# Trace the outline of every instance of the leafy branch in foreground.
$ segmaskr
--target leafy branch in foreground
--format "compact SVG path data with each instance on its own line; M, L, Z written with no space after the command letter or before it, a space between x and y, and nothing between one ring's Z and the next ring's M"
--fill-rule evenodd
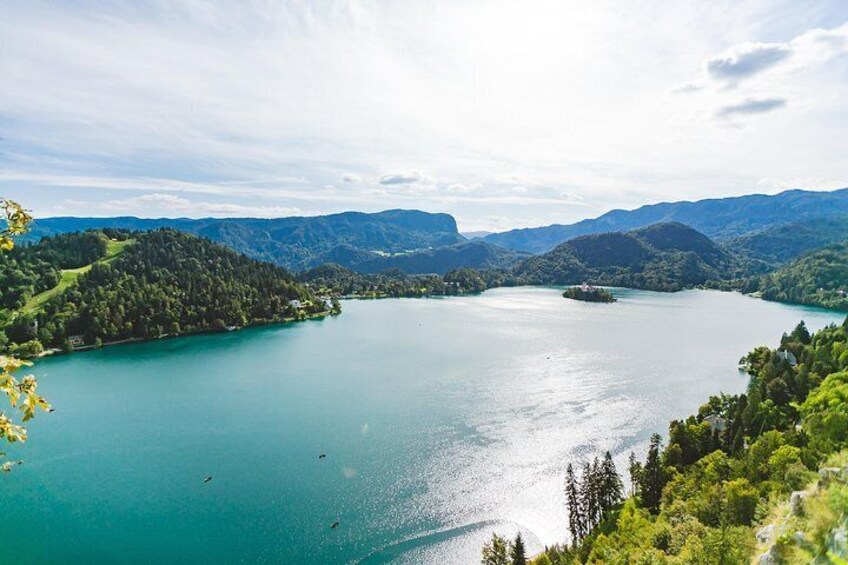
M9 251L15 246L12 237L26 233L33 217L17 203L11 200L5 199L0 199L0 207L5 218L7 226L0 231L0 250Z
M34 417L37 410L52 411L52 407L45 400L37 394L37 382L34 376L28 374L19 380L14 377L15 371L32 364L13 357L0 356L0 393L4 393L13 409L19 409L22 413L22 421L26 422ZM5 216L6 227L0 231L0 250L7 251L14 247L13 236L25 233L33 217L15 201L0 199L0 208ZM25 442L27 438L26 429L0 410L0 439L10 443ZM13 463L5 460L0 466L0 471L8 472L12 469ZM0 452L0 459L5 458L5 453Z

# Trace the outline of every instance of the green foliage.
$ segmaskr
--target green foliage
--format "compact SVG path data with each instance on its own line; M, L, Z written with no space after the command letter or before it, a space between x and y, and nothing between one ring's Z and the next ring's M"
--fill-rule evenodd
M27 422L35 416L37 410L52 411L52 407L37 392L37 382L34 376L28 374L18 379L15 375L18 371L31 364L14 357L0 355L0 396L4 393L11 408L20 411L22 421ZM9 251L14 248L13 237L25 232L32 218L16 203L6 200L0 200L5 212L7 227L0 232L0 250ZM4 410L0 410L0 440L8 443L25 442L27 438L27 430L8 416ZM0 464L0 471L9 472L12 468L12 462L6 461ZM0 461L5 457L5 453L0 452Z
M508 556L509 546L508 542L503 538L493 533L491 540L484 545L482 552L482 565L509 565L509 560Z
M342 296L367 298L440 296L450 296L481 292L489 288L515 282L501 271L479 271L464 268L449 272L443 276L435 275L409 275L397 270L368 275L357 273L335 264L325 264L298 275L298 279L312 289L319 292Z
M593 462L584 464L582 476L579 481L576 477L571 463L567 464L565 491L572 545L577 545L594 529L600 525L621 502L623 494L623 485L617 472L610 452L606 452L602 462L595 458Z
M606 233L575 238L542 255L528 259L514 269L515 276L526 284L577 284L586 281L596 285L641 288L653 290L672 291L703 284L711 280L734 278L748 272L748 264L723 250L707 237L684 225L675 223L663 223L625 233Z
M832 452L848 445L848 372L840 372L829 375L816 390L811 393L801 407L805 427L812 438L812 445L824 453Z
M5 227L0 228L0 251L9 251L13 249L14 245L14 237L22 235L27 232L32 221L32 216L16 202L8 199L0 199L0 210L2 210L3 221L5 221Z
M763 298L769 300L819 306L833 309L848 310L848 255L848 244L842 243L810 253L759 279L757 286Z
M527 560L523 539L520 532L518 532L511 546L510 551L511 565L527 565Z
M640 490L642 503L651 512L655 514L659 511L662 494L662 490L667 480L667 475L665 470L661 461L661 438L658 434L654 434L651 438L647 458L641 473L639 490Z
M136 235L131 243L112 241L100 232L57 236L32 247L31 257L55 257L56 267L102 258L76 274L73 284L62 287L35 312L18 315L5 329L9 349L25 347L24 352L31 357L39 346L66 349L68 344L96 346L122 340L155 338L167 335L222 330L226 328L304 318L329 310L324 300L297 283L286 271L273 265L256 261L200 238L171 230L160 230ZM98 242L94 251L87 251L89 242Z
M546 550L545 559L553 565L580 563L749 564L755 545L753 523L770 513L776 500L786 500L790 492L803 488L815 479L820 464L836 450L848 447L848 338L845 327L829 326L811 336L803 322L781 339L781 351L758 348L741 360L751 376L747 394L713 396L694 416L670 423L668 446L663 450L659 436L652 437L646 461L640 464L631 454L630 467L632 496L618 509L616 519L584 524L573 520L574 474L570 466L566 471L566 496L573 537L580 539L573 547L557 546ZM808 541L796 542L792 535L782 540L779 548L795 562L810 562L825 553L833 542L832 532L848 508L848 489L841 483L827 487L826 495L815 495L805 506L804 518ZM848 457L830 464L840 468L848 466ZM775 382L781 382L783 399L776 398ZM786 352L791 352L798 363L789 363Z
M458 233L455 220L449 214L435 214L412 210L389 210L377 213L348 212L322 216L264 219L252 218L196 219L174 218L169 219L111 218L50 218L36 221L31 236L34 242L44 235L91 230L119 229L133 231L149 231L165 228L174 229L206 238L257 260L267 261L292 270L307 269L329 261L328 257L338 248L352 248L367 254L374 250L387 254L396 254L463 243L465 239Z
M347 245L341 245L320 257L321 262L338 264L356 272L366 274L374 274L396 269L407 274L437 274L442 275L453 270L465 268L482 269L501 269L510 267L529 256L527 254L503 248L477 240L464 242L432 248L388 254L383 252L369 251Z
M590 287L584 290L584 288L579 286L567 288L563 293L563 297L581 301L607 303L611 303L616 301L611 292L605 289L598 287Z
M818 218L806 221L780 225L755 233L740 237L724 242L725 247L741 255L773 265L779 265L790 261L812 251L848 240L848 218L842 216L831 218Z

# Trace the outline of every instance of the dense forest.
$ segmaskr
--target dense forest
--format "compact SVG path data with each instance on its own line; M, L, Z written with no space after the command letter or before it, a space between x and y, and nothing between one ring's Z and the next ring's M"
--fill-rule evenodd
M583 479L577 480L571 463L565 471L571 544L551 547L533 561L537 565L592 563L700 564L733 565L750 563L754 551L768 553L768 563L807 563L834 555L834 533L842 522L848 503L848 487L844 481L848 470L848 457L838 452L848 447L848 321L841 326L830 326L811 336L802 322L790 334L784 334L779 349L757 348L741 360L750 377L746 394L713 396L696 414L670 424L666 446L658 435L653 436L644 462L631 455L629 469L631 496L622 502L619 489L602 463L583 464ZM755 536L754 524L768 524ZM840 465L832 470L819 471L822 465Z
M673 291L704 284L708 281L741 277L755 269L756 265L727 252L704 235L684 225L674 222L657 224L627 233L614 232L579 237L563 243L548 253L530 258L514 269L514 276L526 284L578 284L584 282L597 285L626 287L665 291Z
M7 253L0 254L0 309L16 310L23 307L30 298L57 285L61 277L61 269L72 269L87 265L104 256L107 248L107 237L98 231L46 238L38 245L16 247Z
M316 292L348 297L367 298L402 297L446 296L476 293L493 287L517 283L506 272L494 270L476 270L467 268L457 269L442 275L408 275L398 269L393 269L374 274L361 274L332 263L320 266L300 274L297 279Z
M145 339L303 318L339 308L337 302L319 297L294 280L291 275L279 267L253 260L207 240L172 230L165 229L132 235L126 232L68 234L44 239L40 244L20 249L1 272L0 287L15 289L15 295L6 302L8 310L4 312L4 330L0 335L0 345L19 355L32 356L47 348L69 349L131 339ZM20 278L17 270L30 269L40 274L26 287L12 284ZM85 267L66 288L62 288L63 269L81 266ZM117 239L125 239L121 254L105 261L107 247ZM51 293L47 300L35 307L24 307L37 292ZM60 291L52 295L51 286Z
M459 233L453 216L441 213L430 213L414 210L387 210L378 213L346 212L322 216L271 218L204 218L200 219L172 218L151 219L128 217L100 218L80 218L66 217L37 219L25 239L37 243L43 236L90 230L119 229L131 231L146 231L164 228L170 228L209 239L258 260L270 262L292 270L304 270L328 261L325 256L340 245L368 252L393 254L452 245L467 241Z
M499 247L479 240L472 241L396 254L388 254L368 251L345 245L339 246L322 256L321 260L325 263L334 263L360 273L373 274L393 270L399 270L408 274L444 274L461 268L490 269L508 268L527 258L528 254Z
M848 242L827 247L804 256L766 275L746 282L742 290L750 292L759 291L764 299L769 300L819 306L833 309L848 310Z
M723 246L730 251L754 260L762 261L771 266L779 266L800 257L805 254L831 245L848 241L848 217L839 216L835 217L827 217L771 227L762 231L722 242Z

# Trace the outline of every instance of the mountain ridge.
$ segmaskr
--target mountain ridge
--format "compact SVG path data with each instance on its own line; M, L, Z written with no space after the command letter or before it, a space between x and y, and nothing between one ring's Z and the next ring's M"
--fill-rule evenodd
M716 280L739 276L748 268L745 262L723 248L703 234L684 224L676 222L664 222L625 232L608 232L581 236L562 243L547 253L531 257L520 264L512 271L515 276L529 284L578 284L584 282L606 286L623 286L653 290L674 291Z
M572 224L556 224L534 228L522 228L485 236L484 241L512 249L536 253L543 253L574 237L614 231L626 231L662 222L677 221L688 225L710 237L721 240L750 234L767 228L813 218L848 215L848 188L831 191L811 191L796 189L784 191L774 195L756 194L691 201L664 202L644 205L632 210L614 209L595 218L581 220Z
M448 214L408 210L393 209L375 213L345 212L323 216L305 216L278 218L140 218L129 216L97 218L71 217L56 217L36 220L25 241L35 242L44 236L95 229L123 229L133 231L149 231L154 229L169 228L204 237L227 246L254 259L268 261L292 270L302 270L316 265L322 255L342 243L365 250L398 253L460 243L467 241L458 231L455 219Z

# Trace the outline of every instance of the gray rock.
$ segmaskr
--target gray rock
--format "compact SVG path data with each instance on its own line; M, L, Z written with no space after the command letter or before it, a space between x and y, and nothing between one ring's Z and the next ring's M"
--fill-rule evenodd
M770 542L773 536L774 532L774 525L767 525L759 530L756 534L757 539L759 543L766 543Z
M839 557L844 558L842 559L848 558L848 533L844 524L841 527L832 532L828 545L831 552Z
M818 473L821 480L828 481L839 478L843 470L838 467L824 467L819 469Z
M803 491L793 491L790 497L790 511L793 516L800 516L803 512L803 502L807 495L807 493Z
M758 561L758 565L778 565L779 561L777 554L777 550L775 546L772 546L769 550L761 555Z

